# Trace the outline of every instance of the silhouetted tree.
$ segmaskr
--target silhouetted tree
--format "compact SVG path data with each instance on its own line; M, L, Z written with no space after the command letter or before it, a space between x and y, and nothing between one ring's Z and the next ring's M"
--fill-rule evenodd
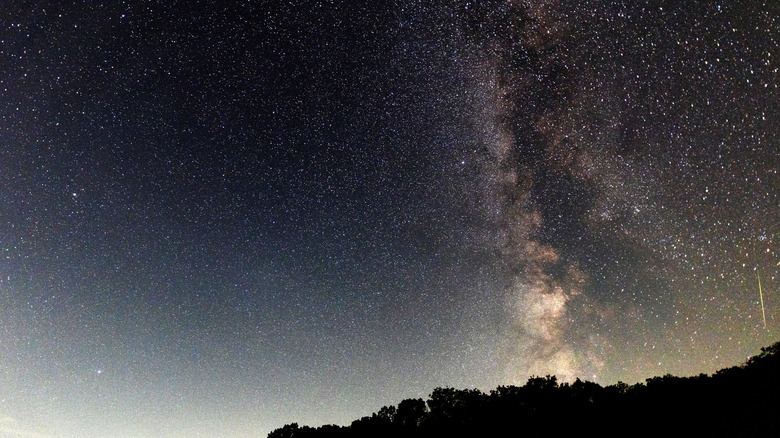
M418 427L427 416L427 412L426 403L421 399L406 399L399 404L394 417L394 422L401 427L408 428Z
M426 404L422 399L404 399L397 407L385 406L372 415L356 420L348 427L328 425L316 429L292 423L270 433L268 438L295 438L422 437L531 436L562 437L596 435L603 437L639 436L644 437L689 437L696 436L719 437L743 436L748 437L780 437L780 423L776 419L780 404L780 343L775 343L741 365L721 370L710 376L677 377L669 374L629 386L622 382L606 387L588 381L576 380L572 383L559 384L555 376L532 376L524 386L500 386L486 395L478 390L459 390L451 388L435 388Z
M396 413L397 411L395 406L384 406L375 414L380 421L389 425L395 421Z
M480 391L476 389L468 390L458 390L451 388L436 388L432 393L427 403L430 411L429 418L429 423L438 427L444 427L448 428L468 426L476 423L482 417L484 405L486 401L486 396Z
M276 429L269 433L268 438L292 438L297 436L296 433L299 429L299 425L296 423L292 423L283 426L283 427Z

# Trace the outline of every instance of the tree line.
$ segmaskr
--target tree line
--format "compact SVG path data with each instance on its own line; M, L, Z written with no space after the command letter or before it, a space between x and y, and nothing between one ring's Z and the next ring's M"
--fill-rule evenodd
M621 382L605 387L589 381L576 380L572 383L560 383L555 376L532 376L524 386L500 386L488 393L475 389L435 388L428 399L405 399L396 406L386 406L371 415L355 420L348 426L326 425L317 428L292 423L271 432L267 438L427 437L479 437L484 436L531 437L570 436L591 433L609 437L637 436L780 437L780 342L761 349L760 354L748 359L744 364L720 370L712 375L702 374L691 377L666 376L649 378L643 383L628 385Z

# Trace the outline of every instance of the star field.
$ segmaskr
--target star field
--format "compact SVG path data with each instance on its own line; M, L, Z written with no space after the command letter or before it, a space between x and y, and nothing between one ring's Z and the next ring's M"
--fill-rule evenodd
M780 6L772 2L565 2L544 0L523 2L396 2L374 5L346 2L15 2L0 9L0 436L75 437L263 436L284 424L343 424L405 398L426 396L437 386L489 389L547 374L611 384L666 374L693 375L737 364L776 340L780 299L780 74Z

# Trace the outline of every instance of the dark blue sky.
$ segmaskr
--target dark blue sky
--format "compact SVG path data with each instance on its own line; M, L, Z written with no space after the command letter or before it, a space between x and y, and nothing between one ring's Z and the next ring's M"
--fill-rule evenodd
M0 436L81 437L263 436L283 424L345 423L408 397L425 397L436 386L489 389L502 384L522 384L531 374L631 383L656 375L708 373L740 362L776 340L780 277L780 175L778 6L771 2L596 2L575 5L557 1L392 3L308 2L17 2L0 8L0 290ZM757 290L761 275L766 329Z

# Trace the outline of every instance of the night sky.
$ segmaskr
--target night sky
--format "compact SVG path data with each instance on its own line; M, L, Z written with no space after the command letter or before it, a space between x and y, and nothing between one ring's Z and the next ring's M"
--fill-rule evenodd
M780 322L780 1L481 1L384 2L18 1L0 4L0 437L260 437L285 424L344 424L407 398L426 397L437 386L488 390L504 384L524 384L530 375L556 374L561 380L588 379L604 385L666 374L693 375L740 363L777 339Z

